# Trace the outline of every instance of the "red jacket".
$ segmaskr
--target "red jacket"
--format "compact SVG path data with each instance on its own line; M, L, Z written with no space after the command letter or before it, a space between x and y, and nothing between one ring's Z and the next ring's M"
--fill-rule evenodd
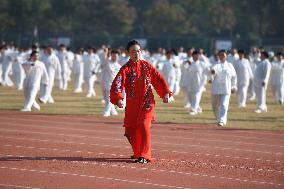
M124 123L124 127L137 127L137 123L142 120L151 117L154 121L154 108L155 104L154 97L152 90L153 87L162 99L168 92L171 96L171 93L165 80L159 72L149 63L143 60L140 60L136 63L131 60L129 60L120 70L113 81L110 92L110 101L115 105L117 105L119 100L124 98L122 94L123 90L125 90L126 96L126 103Z

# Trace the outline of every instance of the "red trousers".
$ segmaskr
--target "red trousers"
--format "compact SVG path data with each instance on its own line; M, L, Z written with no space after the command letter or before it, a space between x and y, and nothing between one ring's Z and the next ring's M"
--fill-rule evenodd
M132 147L134 158L136 159L139 157L143 157L146 159L151 160L151 132L150 130L152 118L147 118L143 120L134 128L132 127L125 127L125 135L127 138Z

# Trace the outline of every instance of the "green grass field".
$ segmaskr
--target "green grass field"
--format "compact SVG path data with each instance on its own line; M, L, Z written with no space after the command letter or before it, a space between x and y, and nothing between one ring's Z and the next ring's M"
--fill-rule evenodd
M237 96L232 94L229 111L227 126L232 128L266 130L284 130L284 107L276 103L273 98L269 88L267 97L268 113L257 114L253 112L256 107L256 101L249 101L245 109L239 109L236 102ZM103 107L101 91L99 85L96 83L95 85L97 96L93 98L86 98L86 93L85 92L78 94L73 93L72 85L67 91L60 91L55 87L53 92L53 96L55 100L55 104L42 104L40 113L45 114L49 114L94 115L94 117L102 116ZM170 123L203 124L215 124L216 121L211 108L210 89L210 84L207 85L207 91L203 93L201 104L203 111L203 113L196 116L189 116L189 110L184 108L183 98L184 99L182 92L176 97L174 102L170 104L163 104L157 95L155 96L156 104L156 122L165 123ZM15 87L6 87L0 86L0 111L13 111L18 112L23 106L24 98L23 91L17 91ZM124 113L120 111L118 118L123 120Z

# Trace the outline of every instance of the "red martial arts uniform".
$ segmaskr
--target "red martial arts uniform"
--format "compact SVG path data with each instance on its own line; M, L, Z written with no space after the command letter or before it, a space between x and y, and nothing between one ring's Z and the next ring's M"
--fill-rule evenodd
M171 95L171 93L165 80L155 68L149 63L143 60L140 60L136 63L131 60L129 60L120 70L114 80L113 80L110 92L110 100L113 104L117 105L119 100L123 100L122 90L125 90L126 96L126 103L124 123L125 130L125 134L131 144L135 159L139 157L143 157L146 159L151 160L151 134L150 129L151 123L154 119L154 108L155 104L154 97L152 90L152 86L162 99L167 93Z

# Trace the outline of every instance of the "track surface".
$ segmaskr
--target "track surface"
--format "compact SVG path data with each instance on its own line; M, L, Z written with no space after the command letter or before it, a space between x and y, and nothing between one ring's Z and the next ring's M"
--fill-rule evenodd
M261 189L284 188L284 132L243 130L213 126L195 125L154 124L152 129L153 153L154 160L148 164L141 164L133 163L129 158L131 154L131 149L123 135L122 120L100 118L92 116L49 115L30 113L6 112L0 112L0 188L58 188L62 189L95 188L111 188L136 189L145 188L204 189L217 189L222 188L229 189L242 188L253 189L257 188Z

